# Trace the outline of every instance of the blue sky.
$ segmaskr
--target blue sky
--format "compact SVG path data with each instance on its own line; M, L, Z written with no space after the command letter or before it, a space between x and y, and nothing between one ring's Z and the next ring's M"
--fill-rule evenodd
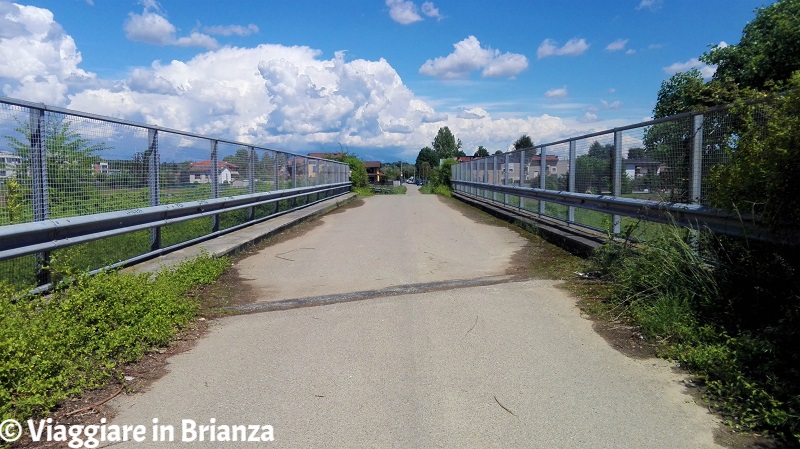
M674 73L699 65L696 59L712 45L736 44L755 9L770 2L743 0L518 1L296 0L289 2L262 0L199 1L175 0L46 0L15 3L0 0L0 87L2 95L224 137L294 152L333 151L343 146L367 159L413 161L419 149L430 143L439 128L448 125L471 155L480 144L491 150L505 150L524 132L540 143L645 120L651 115L660 83ZM709 77L715 68L699 66Z

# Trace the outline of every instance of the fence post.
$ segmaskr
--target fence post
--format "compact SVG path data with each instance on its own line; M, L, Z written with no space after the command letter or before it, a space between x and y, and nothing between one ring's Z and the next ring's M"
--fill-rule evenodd
M520 149L519 178L519 187L523 187L523 183L525 175L525 166L526 168L525 160L525 149L521 150ZM525 201L524 197L520 195L519 198L519 209L524 209L524 201Z
M273 163L274 185L274 190L280 190L279 180L278 173L278 162L279 154L276 150L274 153Z
M615 131L614 136L614 152L612 158L612 195L616 197L621 196L622 170L622 131ZM612 234L618 236L621 232L621 217L618 215L612 215L612 221L613 225Z
M148 148L145 155L148 163L148 185L150 193L150 206L156 206L160 204L159 167L160 158L158 152L158 130L154 129L148 129ZM154 251L161 248L161 227L154 227L150 229L150 250Z
M702 167L703 145L703 130L704 114L699 114L694 116L692 134L693 134L691 180L691 188L690 192L691 198L691 203L697 204L701 204L702 186Z
M569 143L569 166L568 171L569 175L568 180L568 186L569 192L575 192L576 186L576 141L572 140ZM574 214L575 210L574 206L569 206L568 211L568 223L574 223L575 219Z
M44 142L43 123L45 111L41 109L31 109L29 114L30 144L31 149L30 162L32 179L31 184L33 201L34 221L42 221L49 219L48 181L46 147ZM51 274L48 268L50 256L50 252L41 252L35 254L35 273L38 286L50 283L51 279Z
M212 138L211 143L211 190L212 198L219 198L219 177L218 156L217 151L218 141ZM212 217L212 232L219 232L219 214L214 214Z
M540 157L540 165L539 169L540 179L540 188L544 190L546 187L546 173L547 169L546 156L546 146L541 146L539 151ZM539 212L542 216L546 214L546 202L540 200L539 205Z
M509 154L507 151L504 156L504 185L507 186L509 185ZM504 194L504 204L508 206L508 194Z
M248 186L248 193L251 194L255 193L255 165L256 161L255 148L256 147L250 146L248 147L249 153L249 161L247 170ZM255 207L249 207L248 210L248 221L251 221L255 219Z

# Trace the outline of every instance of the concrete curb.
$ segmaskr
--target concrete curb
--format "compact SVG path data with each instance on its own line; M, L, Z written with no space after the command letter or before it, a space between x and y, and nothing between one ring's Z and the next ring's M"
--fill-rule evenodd
M135 272L155 272L169 266L175 265L185 260L191 259L205 253L217 257L233 255L304 222L327 213L342 206L357 197L357 193L349 193L297 210L296 210L258 224L251 226L169 253L127 268L122 271Z

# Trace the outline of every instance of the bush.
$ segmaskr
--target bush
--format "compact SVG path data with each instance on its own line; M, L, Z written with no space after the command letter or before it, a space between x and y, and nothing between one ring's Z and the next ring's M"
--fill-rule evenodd
M94 276L80 275L70 287L55 293L51 296L19 296L8 285L0 287L0 361L0 417L5 418L27 419L44 414L63 400L86 389L101 387L112 378L120 376L119 365L139 359L147 350L168 344L174 335L197 314L198 304L184 295L194 286L213 282L227 266L227 260L200 257L154 275L104 272Z

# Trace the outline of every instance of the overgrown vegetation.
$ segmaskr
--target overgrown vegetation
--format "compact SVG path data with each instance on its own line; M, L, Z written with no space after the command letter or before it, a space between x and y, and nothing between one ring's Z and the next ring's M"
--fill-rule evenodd
M65 399L87 389L97 388L121 376L120 365L140 359L148 350L167 345L178 331L194 318L198 309L198 303L186 295L193 287L214 282L228 264L228 260L203 256L162 271L154 276L113 271L91 276L84 273L70 272L61 275L75 279L72 285L49 296L32 296L16 291L6 283L0 284L0 358L0 412L2 418L27 419L45 414Z
M800 357L800 283L797 279L798 258L780 258L774 246L707 237L699 253L695 248L697 233L675 226L658 228L660 235L651 238L647 245L636 248L626 243L609 243L596 252L593 260L594 268L603 272L612 292L608 309L638 325L644 336L659 343L659 355L676 360L704 381L707 399L713 408L729 417L729 425L742 430L768 430L795 441L800 437L800 372L797 368Z
M635 249L627 243L609 243L594 256L595 269L604 273L612 291L610 307L635 322L646 336L661 343L659 354L678 361L702 379L710 405L730 418L731 426L747 430L771 431L796 444L800 438L800 260L797 249L798 223L800 219L800 92L800 53L797 46L800 30L800 0L780 0L756 11L756 18L745 27L741 41L735 45L714 48L700 59L718 67L713 79L706 82L697 70L676 74L662 84L653 116L657 118L731 102L737 105L723 113L711 113L704 122L704 162L710 174L701 182L710 202L717 207L760 216L777 243L766 244L743 238L725 238L664 226L651 229L647 245ZM673 150L681 156L668 172L681 173L688 164L689 127L667 124L652 127L645 137L645 146L657 151L675 143ZM680 188L679 179L673 200L686 201L686 188Z

